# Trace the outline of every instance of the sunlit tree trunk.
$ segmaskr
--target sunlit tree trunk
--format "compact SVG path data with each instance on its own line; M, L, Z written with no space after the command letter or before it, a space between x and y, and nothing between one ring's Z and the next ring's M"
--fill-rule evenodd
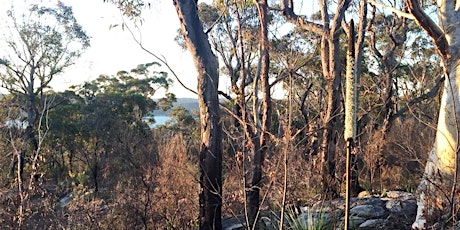
M418 1L412 0L406 0L410 13L415 17L416 21L428 34L433 39L438 51L443 58L446 79L444 83L438 120L436 136L434 145L429 155L425 168L425 172L421 182L417 190L417 201L418 207L416 219L412 227L415 229L426 229L432 227L435 223L451 221L455 224L456 218L456 212L457 176L458 170L457 162L459 142L460 100L460 31L458 24L460 17L460 2L452 0L442 0L438 1L439 25L436 25L422 10Z
M181 30L186 42L188 50L191 52L198 75L198 98L200 110L201 139L200 156L200 183L201 187L200 198L200 229L204 230L211 229L221 229L222 185L222 162L221 129L219 112L218 89L218 61L211 49L207 36L204 32L201 22L198 16L196 1L186 0L173 0L180 22Z
M458 148L460 105L459 94L460 84L457 78L460 77L460 70L458 60L452 60L453 63L449 65L451 70L445 83L441 102L435 142L427 161L423 178L417 190L418 196L418 205L417 218L412 228L424 229L441 220L442 215L449 212L448 208L452 206L455 201L457 174L457 158Z

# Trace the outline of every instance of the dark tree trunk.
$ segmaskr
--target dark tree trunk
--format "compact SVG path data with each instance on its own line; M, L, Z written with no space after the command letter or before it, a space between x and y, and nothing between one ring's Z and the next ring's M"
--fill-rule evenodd
M221 130L219 111L218 90L218 61L216 57L213 53L206 34L204 33L202 25L198 15L198 11L196 1L186 0L173 0L180 22L181 30L186 42L188 50L191 52L198 75L198 95L200 111L201 136L200 157L200 183L201 187L200 198L200 212L199 221L201 230L214 229L221 229L222 185L222 163Z
M247 197L249 208L249 220L250 226L254 226L257 221L257 217L260 206L260 192L262 176L262 168L266 152L267 152L268 133L271 125L271 100L269 80L269 63L270 59L269 54L268 25L267 17L268 7L267 0L259 0L257 6L259 15L260 31L261 36L259 51L260 51L259 70L260 70L259 74L260 84L262 93L261 108L261 125L260 130L255 130L253 133L253 153L252 170L251 168L252 176L250 186ZM253 118L256 120L259 118Z
M340 118L341 108L340 104L341 92L341 86L340 77L334 77L333 79L329 79L326 88L327 92L329 92L327 109L325 119L326 122L323 134L321 155L322 159L322 172L323 188L322 188L326 198L335 198L339 196L339 185L336 176L336 151L339 140L338 134L342 132L341 128L343 125Z

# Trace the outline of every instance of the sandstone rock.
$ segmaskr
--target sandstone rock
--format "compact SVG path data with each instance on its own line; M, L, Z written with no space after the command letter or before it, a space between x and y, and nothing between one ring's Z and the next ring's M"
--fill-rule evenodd
M367 218L380 218L384 216L385 216L385 210L382 206L370 205L361 205L355 207L350 210L350 214L356 216Z
M355 229L367 220L366 218L357 216L350 216L349 219L349 225L351 229ZM341 219L342 222L346 220L345 219L343 216ZM343 223L342 226L343 228Z
M381 229L385 222L385 219L370 219L359 225L360 230L361 229Z
M391 191L387 192L387 197L393 199L404 200L402 201L409 200L415 200L415 198L414 194L406 192L400 191Z
M345 199L341 198L340 198L329 201L324 201L318 202L312 206L311 210L318 212L332 212L335 210L339 209L344 210L345 206Z
M372 197L374 196L367 198L357 199L352 202L351 207L354 207L362 205L382 206L383 206L385 202L380 198L378 197Z
M366 198L371 197L371 194L367 191L363 191L359 193L357 197L360 198Z
M393 213L401 213L408 216L415 215L417 210L417 206L415 203L406 201L396 200L388 200L385 206L387 210Z

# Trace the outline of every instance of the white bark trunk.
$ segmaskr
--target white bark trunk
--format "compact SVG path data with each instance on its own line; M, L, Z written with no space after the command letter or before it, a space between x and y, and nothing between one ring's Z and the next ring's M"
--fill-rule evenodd
M460 74L460 69L457 63L453 64L453 68L445 82L440 108L436 137L433 148L430 152L426 165L424 175L420 184L417 190L418 196L417 203L418 207L416 220L412 226L415 229L425 229L437 221L449 206L447 198L451 195L452 188L455 184L456 160L459 133L458 122L460 113L459 94L460 85L457 78Z
M447 74L444 86L439 113L435 143L430 153L427 161L423 178L417 190L418 197L417 201L418 207L416 219L412 226L413 229L425 229L430 227L435 223L441 220L443 216L453 210L451 207L452 203L455 205L455 200L452 202L455 197L456 192L457 174L457 156L459 144L460 104L460 30L457 25L460 20L458 9L458 4L451 0L438 0L440 27L444 33L448 46L447 52L439 52L447 54L444 58L444 66Z

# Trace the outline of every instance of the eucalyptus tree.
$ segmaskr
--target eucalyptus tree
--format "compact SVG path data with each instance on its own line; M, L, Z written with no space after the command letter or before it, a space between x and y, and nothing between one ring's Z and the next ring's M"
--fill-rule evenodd
M0 78L3 87L20 100L20 109L26 114L27 126L22 135L22 139L27 146L20 147L16 156L18 179L20 185L23 171L25 167L25 160L30 164L31 178L35 178L38 168L40 142L43 138L43 133L40 133L40 126L43 117L51 106L45 95L51 81L56 77L62 74L67 67L71 66L84 50L90 46L90 40L73 15L72 8L59 1L48 7L35 4L30 4L27 12L17 12L14 7L7 11L8 20L7 24L8 32L4 40L6 44L6 53L0 60L1 71ZM21 199L21 206L24 206L24 199ZM20 211L19 223L23 213ZM22 184L19 189L22 194Z
M50 121L50 140L46 142L51 146L56 146L63 151L48 158L49 162L57 162L58 166L74 175L87 173L91 186L96 192L100 189L102 177L101 172L110 167L103 162L109 162L110 158L116 159L117 155L124 155L125 150L133 147L133 143L126 143L123 136L125 131L138 132L140 136L138 141L145 142L143 136L149 136L148 124L142 119L160 106L151 98L159 88L167 90L172 82L164 71L150 71L159 64L153 62L139 65L130 71L119 71L115 76L101 75L95 80L73 87L68 91L57 94L56 98L61 104L49 113ZM167 95L164 101L175 100L174 96ZM172 102L168 102L163 109L167 110L171 107ZM121 148L118 147L119 142L124 142L125 147ZM126 152L133 152L132 149Z
M239 150L248 156L243 159L250 159L244 164L245 172L244 179L245 183L247 219L249 226L256 226L260 208L260 191L262 187L263 164L269 145L269 134L271 126L271 86L269 82L270 59L269 48L271 44L268 35L268 27L269 23L268 6L267 1L259 1L255 2L241 1L232 2L226 1L219 1L212 6L200 4L201 12L208 28L212 45L223 61L225 67L223 73L229 75L231 84L230 89L235 98L234 100L230 95L224 95L236 104L233 115L236 121L236 128L240 127L245 140L243 145L250 148Z
M394 142L392 138L398 133L392 127L399 128L393 124L403 125L410 120L422 120L428 124L432 124L433 105L437 104L435 100L429 100L437 96L443 78L430 76L439 76L441 70L439 57L436 53L434 47L430 44L429 39L414 22L396 13L389 13L380 7L372 7L371 22L366 39L369 45L367 65L368 71L362 82L363 92L361 97L364 101L361 105L364 113L360 126L366 129L361 139L363 148L368 153L365 158L366 169L369 173L369 185L374 186L376 181L380 183L380 190L385 186L384 172L386 167L391 167L395 162L391 158L391 149ZM418 117L413 117L416 113Z
M398 81L397 77L403 75L403 67L402 60L405 54L404 51L407 50L407 35L409 31L409 22L406 18L401 18L394 14L386 15L383 13L377 13L377 9L373 8L371 22L369 30L368 42L371 54L375 61L378 67L376 73L378 77L374 77L375 81L380 89L380 95L377 95L378 101L373 103L373 110L377 111L373 118L376 124L382 124L378 128L379 135L375 135L368 141L373 142L367 146L376 146L370 151L377 152L371 156L368 161L375 161L369 163L368 167L371 172L370 181L372 187L374 174L381 175L385 157L383 155L385 140L392 125L393 117L397 112L397 105L398 99L397 91ZM383 105L377 107L375 104Z
M252 87L254 82L257 63L258 41L259 40L257 12L252 2L244 1L237 1L233 2L225 1L217 1L210 5L203 3L199 4L199 9L200 15L203 19L204 25L209 37L212 47L216 52L223 64L220 70L222 75L230 78L230 89L231 95L221 93L229 100L234 102L235 127L241 125L238 119L242 119L243 113L248 111L252 106L248 105L248 94L253 91Z
M432 2L423 2L427 5L421 5L420 1L412 0L405 0L403 5L407 6L407 12L393 8L393 12L413 20L431 37L432 41L443 61L444 77L445 77L440 106L435 141L432 149L429 154L425 169L424 175L417 190L417 202L418 206L416 219L412 227L415 229L425 229L433 227L440 222L446 223L450 220L454 225L457 219L456 198L458 193L457 188L458 160L457 162L459 143L459 130L458 126L460 114L460 110L458 106L460 99L460 91L458 82L459 74L459 67L458 62L460 58L458 38L460 40L460 31L457 26L459 14L460 4L458 1L450 0L443 0L437 1L436 6L438 17L437 23L431 18L429 13L425 12L423 7L429 7ZM380 3L373 3L377 5Z
M219 77L218 66L218 60L212 50L198 14L198 8L196 2L184 0L173 0L181 26L181 31L188 49L192 55L198 75L198 95L200 111L201 137L200 162L200 183L201 187L200 200L200 229L221 229L222 187L222 130L220 120L218 94Z
M408 9L413 16L417 24L421 26L432 39L437 49L443 60L444 74L445 79L439 112L436 137L433 148L430 153L426 164L424 177L423 177L418 189L418 207L416 219L412 227L414 228L423 229L431 227L446 214L451 215L447 218L456 224L457 209L455 208L457 191L456 185L457 181L458 165L457 161L459 144L460 130L458 126L460 114L460 110L458 106L460 102L460 86L457 81L460 76L459 65L460 56L458 39L460 39L460 31L457 25L459 16L460 2L452 0L442 0L437 2L438 24L436 24L422 8L419 2L414 0L407 0Z
M199 15L197 1L185 0L175 0L172 2L175 7L180 24L181 31L187 48L191 54L197 71L197 91L200 110L200 118L201 136L199 169L200 167L200 213L199 217L200 229L221 229L222 189L222 131L220 119L218 93L219 77L219 65L218 60L211 47L207 34L204 30L202 21ZM117 5L124 14L134 20L139 20L143 9L151 4L146 1L140 0L117 1L111 0L104 0L104 2L110 2Z
M324 0L319 2L320 12L320 17L319 22L306 20L306 17L300 16L295 13L294 2L290 0L281 1L281 10L286 18L298 27L304 30L312 32L321 37L321 64L323 76L326 82L325 91L327 94L327 105L322 118L324 125L324 130L322 134L321 147L321 165L322 183L324 194L328 197L335 197L339 196L338 183L336 176L336 162L337 146L340 138L338 135L343 128L343 123L340 118L341 111L341 71L342 67L340 61L340 43L341 25L344 19L346 11L351 1L347 0L338 1L337 6L332 18L330 14L329 1Z
M391 15L377 14L374 7L372 18L373 23L370 29L369 43L371 50L371 52L377 61L379 67L378 69L380 73L378 75L383 76L383 93L381 101L383 101L383 115L384 119L383 123L382 133L386 133L390 126L389 122L390 118L395 113L396 100L395 87L397 80L395 79L399 69L403 68L401 63L406 47L407 35L409 31L409 22L404 18L400 18L396 15ZM379 38L375 33L380 33ZM375 40L380 39L379 42Z
M57 76L59 76L67 67L71 66L84 50L89 47L89 38L73 16L72 8L66 5L58 1L54 7L42 7L36 4L30 5L29 12L20 14L13 8L6 12L9 19L9 28L10 34L5 37L5 41L7 45L7 55L0 59L0 63L2 70L0 77L2 81L2 87L6 88L10 93L22 99L21 109L27 114L27 127L24 136L24 140L30 144L34 152L38 149L38 142L36 135L37 127L35 127L40 118L40 113L46 114L49 105L45 105L43 94L49 87L50 82ZM23 164L19 169L22 171Z

